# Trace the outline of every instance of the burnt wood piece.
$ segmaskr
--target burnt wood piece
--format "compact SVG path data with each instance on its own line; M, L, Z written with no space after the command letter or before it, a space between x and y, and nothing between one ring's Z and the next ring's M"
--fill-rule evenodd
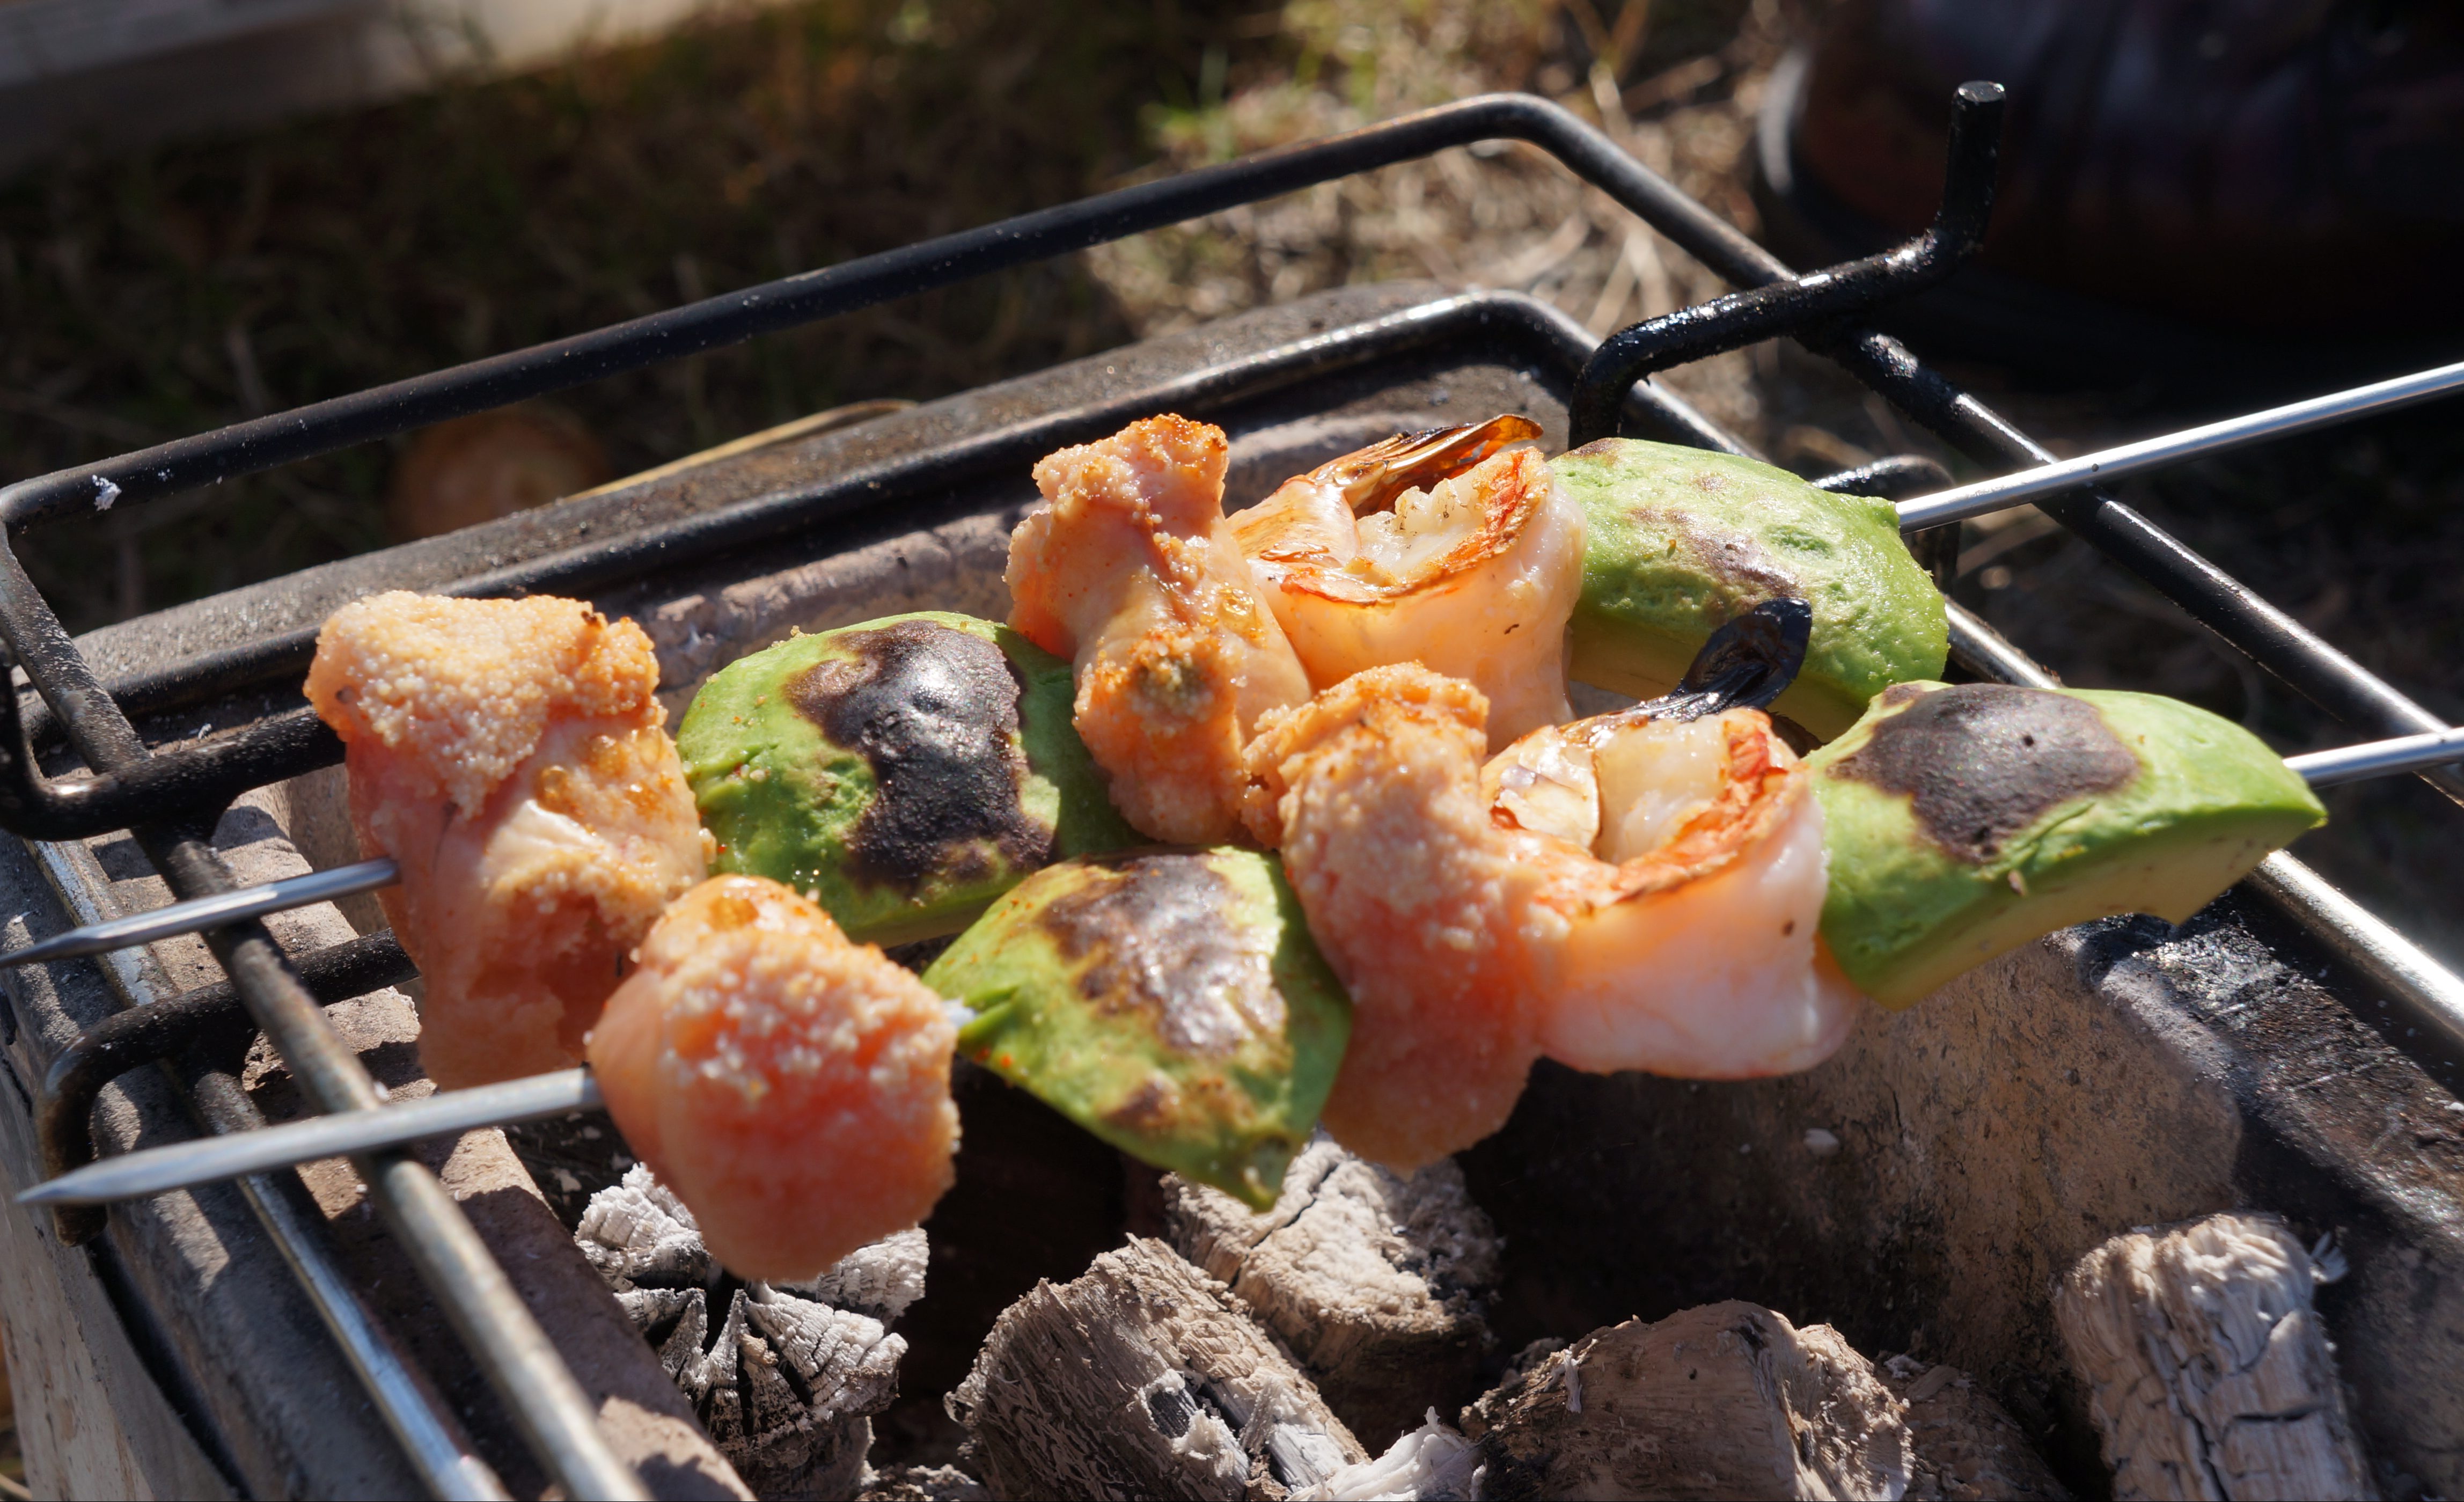
M2019 1425L1968 1375L1952 1367L1895 1355L1877 1366L1877 1375L1904 1404L1902 1416L1910 1447L1907 1502L2054 1502L2071 1495L2029 1444Z
M971 1434L963 1457L997 1496L1280 1501L1367 1457L1311 1383L1251 1319L1243 1301L1158 1241L1133 1237L1067 1285L1044 1282L1001 1315L969 1377L948 1397L949 1411Z
M1837 1333L1820 1324L1798 1329L1771 1310L1733 1300L1684 1312L1654 1324L1630 1319L1546 1357L1464 1412L1465 1429L1479 1442L1487 1462L1481 1495L1494 1502L1524 1498L1581 1496L1654 1497L1899 1498L1906 1492L1911 1471L1903 1403Z
M1170 1175L1164 1182L1168 1235L1180 1253L1226 1285L1289 1350L1334 1411L1365 1445L1379 1451L1420 1424L1427 1409L1451 1412L1476 1393L1479 1366L1495 1343L1485 1317L1485 1299L1497 1281L1502 1245L1493 1224L1469 1196L1460 1169L1449 1159L1403 1179L1349 1152L1322 1135L1288 1166L1276 1206L1258 1214L1219 1191Z
M2113 1237L2081 1259L2062 1281L2055 1299L2059 1325L2103 1441L2117 1497L2255 1502L2258 1499L2350 1499L2378 1495L2351 1422L2330 1347L2312 1305L2313 1263L2300 1243L2273 1216L2223 1214L2163 1229Z
M903 1231L859 1249L808 1283L775 1285L737 1281L714 1263L688 1209L641 1165L591 1199L575 1234L576 1243L604 1278L728 1459L764 1499L844 1498L863 1488L872 1418L894 1403L906 1341L887 1329L924 1292L927 1247L922 1230Z

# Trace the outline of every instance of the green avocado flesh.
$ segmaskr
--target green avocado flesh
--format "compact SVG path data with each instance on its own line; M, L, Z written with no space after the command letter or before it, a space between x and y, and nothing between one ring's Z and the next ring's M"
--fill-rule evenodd
M1848 979L1886 1007L1904 1007L1968 969L2042 935L2098 917L2142 912L2181 923L2277 849L2324 820L2325 811L2299 776L2263 743L2237 725L2174 698L2123 692L1915 683L1886 691L1850 732L1806 758L1824 814L1829 880L1821 935Z
M959 1031L958 1050L1027 1091L1095 1136L1144 1161L1226 1191L1261 1211L1273 1205L1287 1162L1306 1144L1335 1076L1350 1034L1350 1001L1311 941L1303 914L1275 859L1251 850L1221 849L1135 850L1055 864L1001 898L922 975L927 985L979 1013Z
M1824 492L1783 471L1757 461L1683 447L1612 437L1552 459L1557 481L1583 508L1586 524L1583 588L1571 625L1571 674L1603 688L1649 698L1672 689L1712 631L1765 600L1792 595L1809 602L1814 619L1807 659L1795 681L1771 708L1827 740L1854 723L1874 695L1894 683L1940 677L1947 655L1947 616L1942 596L1901 540L1895 508L1887 500Z
M676 743L703 821L720 845L714 871L764 875L816 897L853 940L891 944L955 933L1025 875L1056 859L1134 844L1140 838L1118 817L1072 724L1072 669L1005 627L963 615L922 611L788 639L731 664L705 683L678 725Z

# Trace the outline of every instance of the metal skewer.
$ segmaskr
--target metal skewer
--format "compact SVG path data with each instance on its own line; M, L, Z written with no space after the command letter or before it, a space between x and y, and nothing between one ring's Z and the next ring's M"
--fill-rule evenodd
M274 1126L137 1150L93 1162L19 1192L18 1203L31 1205L100 1205L326 1160L397 1148L436 1137L600 1109L606 1103L590 1069L582 1067L437 1093L406 1104L312 1116ZM954 1027L964 1027L978 1013L960 1003L944 1001Z
M400 879L397 865L389 856L379 858L170 905L113 920L79 927L0 957L0 969L46 961L80 957L128 947L393 885Z
M2051 495L2265 439L2287 436L2345 421L2368 412L2389 410L2464 389L2464 362L2143 440L1898 503L1902 531L1915 531L2012 508Z
M322 1115L255 1130L173 1143L110 1157L22 1191L16 1198L25 1204L95 1204L143 1197L319 1160L405 1146L424 1139L601 1108L605 1101L589 1070L577 1068L484 1086L438 1093L417 1101L373 1109Z
M2385 740L2286 758L2286 764L2316 788L2382 776L2416 772L2450 762L2464 761L2464 726L2441 731Z

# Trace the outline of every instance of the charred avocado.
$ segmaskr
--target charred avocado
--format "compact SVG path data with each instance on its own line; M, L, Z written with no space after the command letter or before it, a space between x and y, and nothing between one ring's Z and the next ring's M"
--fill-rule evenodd
M1583 508L1586 525L1583 587L1571 623L1571 674L1584 682L1647 698L1674 686L1712 631L1765 599L1794 597L1810 602L1815 617L1803 671L1771 709L1827 740L1855 722L1874 695L1897 682L1939 677L1947 658L1947 617L1942 596L1901 541L1895 509L1888 501L1826 492L1768 464L1702 450L1611 437L1552 459L1557 480Z
M703 821L719 844L714 872L760 874L812 895L854 940L893 944L954 933L1026 874L1058 858L1136 843L1138 837L1116 814L1072 725L1072 670L1004 626L957 614L923 611L788 639L728 666L703 686L678 725L677 745Z
M1886 1007L1905 1006L1964 971L2034 938L2096 917L2142 911L2179 923L2247 873L2271 851L2324 820L2324 810L2299 776L2263 743L2235 724L2179 700L2145 694L1925 682L1891 687L1848 733L1805 760L1823 807L1830 877L1821 934L1847 977Z
M1307 1142L1340 1065L1350 1031L1350 1001L1312 943L1300 907L1273 857L1233 848L1136 850L1064 862L1034 874L1002 897L924 972L925 983L979 1014L959 1031L959 1051L1031 1093L1092 1134L1142 1160L1224 1190L1259 1209L1272 1206L1287 1162Z

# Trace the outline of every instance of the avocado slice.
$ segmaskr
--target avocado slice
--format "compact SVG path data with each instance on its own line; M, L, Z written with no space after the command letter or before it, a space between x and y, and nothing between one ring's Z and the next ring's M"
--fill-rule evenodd
M677 727L677 746L703 822L719 843L713 872L759 874L809 895L858 942L901 943L957 932L998 895L1053 859L1136 844L1141 839L1116 813L1072 724L1072 668L1002 625L949 612L915 612L789 639L732 663L704 684Z
M1968 969L2039 936L2096 917L2142 912L2183 922L2276 850L2324 820L2326 812L2301 778L2261 741L2232 722L2176 699L2138 693L1919 682L1887 689L1850 732L1805 759L1824 812L1830 875L1821 934L1846 977L1886 1007L1904 1007Z
M1583 508L1586 523L1583 587L1571 623L1571 675L1600 687L1650 699L1674 686L1712 631L1764 600L1794 596L1811 603L1815 625L1803 671L1771 709L1827 740L1854 723L1874 696L1896 682L1939 678L1947 659L1947 631L1945 601L1902 540L1890 501L1821 491L1785 471L1752 460L1684 447L1610 437L1552 459L1558 482Z
M1228 847L1200 850L1152 849L1066 861L1035 873L1006 895L923 973L925 983L979 1014L959 1030L958 1051L1023 1088L1088 1131L1141 1160L1221 1189L1264 1211L1274 1204L1287 1161L1307 1143L1341 1062L1350 1030L1350 1000L1312 942L1300 906L1273 857Z

